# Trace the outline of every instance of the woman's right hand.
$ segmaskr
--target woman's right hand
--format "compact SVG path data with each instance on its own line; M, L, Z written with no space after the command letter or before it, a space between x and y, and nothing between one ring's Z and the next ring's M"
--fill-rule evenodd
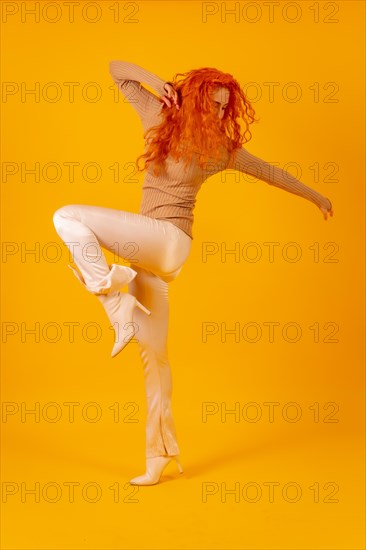
M168 107L172 107L172 105L171 101L172 99L178 111L180 107L178 103L178 95L172 84L168 82L166 82L163 86L164 90L166 91L166 95L162 96L161 97L161 98Z

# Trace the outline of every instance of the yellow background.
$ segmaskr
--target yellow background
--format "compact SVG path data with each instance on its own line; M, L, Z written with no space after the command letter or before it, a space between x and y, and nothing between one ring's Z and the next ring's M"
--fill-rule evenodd
M58 403L63 415L57 423L28 416L23 423L19 412L2 418L2 481L20 489L2 505L2 547L8 549L113 549L132 548L329 549L364 548L363 506L364 316L364 2L335 1L337 24L323 21L332 12L326 2L296 2L303 12L299 21L291 24L281 16L285 1L276 9L274 22L268 22L268 10L261 1L262 17L255 23L221 17L221 3L211 3L218 12L202 22L202 2L139 2L134 23L127 20L133 8L119 1L120 21L113 22L112 2L98 2L103 17L94 23L82 20L80 5L71 24L64 3L60 21L53 23L28 17L23 23L19 11L2 23L2 80L31 89L55 81L63 92L59 101L52 102L15 93L2 100L2 161L33 167L34 163L98 162L104 176L94 184L83 180L79 166L74 182L69 182L65 167L58 182L20 178L20 172L2 181L2 241L31 249L56 242L63 255L55 262L16 253L2 258L2 323L12 323L20 330L2 343L2 406ZM115 103L115 89L107 67L113 58L135 63L169 81L175 73L206 66L232 73L240 83L257 82L264 95L253 105L260 122L251 126L253 137L247 146L250 152L274 164L296 163L302 167L301 181L331 199L335 216L325 221L313 203L259 181L249 183L242 174L219 174L204 182L196 204L192 251L179 277L170 286L170 323L169 348L173 379L173 411L185 474L180 477L171 463L159 485L139 488L132 498L124 483L145 470L145 401L142 370L136 346L132 343L115 359L109 358L114 339L101 305L81 287L67 267L69 257L53 226L52 217L57 207L78 202L138 212L143 179L114 182L110 166L118 162L125 177L124 163L133 162L143 149L142 128L137 115L121 94ZM258 343L236 342L231 335L222 343L219 332L202 343L201 333L204 322L228 325L257 322L264 330ZM257 242L264 256L256 263L228 256L223 262L219 253L202 262L202 245L208 242L231 248ZM202 422L202 403L213 402L219 411L256 402L264 414L257 423L215 413ZM20 500L21 482L30 487L54 482L64 489L59 502ZM62 329L60 341L52 343L42 336L37 344L31 335L21 341L21 322L31 329L37 321L41 328L54 321ZM288 343L279 331L271 344L263 322L285 323L296 322L303 328L300 342ZM243 487L252 481L264 490L257 503L229 495L224 503L223 488ZM81 337L81 328L93 320L103 328L102 338L94 345ZM298 103L283 100L280 91L288 82L297 82L303 93ZM281 250L288 242L297 242L303 257L295 264L282 259ZM80 415L83 405L96 401L103 413L99 422L89 422ZM102 488L102 498L93 504L82 498L81 488L92 481ZM103 94L98 102L85 101L80 90L89 82L97 82ZM288 402L297 402L303 414L298 422L285 421L280 413ZM282 488L291 481L302 488L301 500L291 503L282 497ZM327 161L339 164L336 182L325 181ZM324 102L329 81L339 85L335 103ZM139 407L136 423L126 422L126 403ZM337 243L336 262L325 262L327 243ZM66 322L79 322L74 343L68 341ZM73 503L68 500L65 482L79 482ZM66 402L78 402L74 423L68 422ZM274 263L269 262L265 242L278 242ZM274 422L269 422L265 402L278 402ZM339 408L334 422L323 422L333 401ZM73 103L69 101L65 82L78 82ZM273 103L269 98L265 82L279 82ZM202 490L208 482L218 490L203 503ZM273 503L268 498L267 482L279 483ZM338 325L337 342L323 341L332 332L327 323ZM327 483L338 485L337 502L324 502L333 490ZM110 407L119 402L121 420L115 423ZM119 502L113 502L112 484L120 484ZM317 82L321 88L318 103L309 87ZM320 178L315 182L310 166L319 162ZM316 343L310 326L319 323L320 341ZM321 500L315 503L312 485L319 483ZM319 242L320 260L316 262L310 247ZM319 403L320 421L314 422L312 404ZM314 22L314 3L318 5L320 22Z

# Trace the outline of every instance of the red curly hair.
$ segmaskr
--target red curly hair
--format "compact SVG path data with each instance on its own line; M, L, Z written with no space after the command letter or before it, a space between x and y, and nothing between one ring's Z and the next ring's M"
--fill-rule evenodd
M155 176L159 175L165 164L165 160L169 154L178 161L183 156L187 167L194 153L199 153L199 165L203 168L208 161L213 159L219 162L223 160L223 150L231 154L238 148L251 139L250 124L256 121L254 109L237 82L231 74L224 73L214 68L201 68L182 73L177 73L170 84L174 87L178 95L179 111L174 106L170 109L164 102L162 111L163 119L160 124L149 129L144 135L146 145L149 144L145 153L136 158L138 171L144 171L152 162ZM229 101L222 119L219 123L213 104L211 94L221 87L225 87L230 93ZM245 122L245 130L242 135L240 125L236 120L240 116ZM138 160L146 158L145 165L141 170L138 166ZM183 80L177 77L184 76Z

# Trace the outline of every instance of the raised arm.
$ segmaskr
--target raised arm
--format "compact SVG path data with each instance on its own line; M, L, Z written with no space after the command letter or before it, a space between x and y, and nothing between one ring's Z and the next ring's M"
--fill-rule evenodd
M242 147L241 149L237 149L225 169L232 169L240 171L256 177L271 185L275 186L315 203L322 211L326 220L328 211L332 217L333 213L332 205L329 199L302 183L288 172L266 162L258 157L254 156Z
M151 116L159 112L163 104L157 97L142 86L142 82L150 86L153 90L157 92L158 96L163 96L166 92L164 88L165 81L154 74L133 63L117 60L112 60L109 65L110 74L122 93L139 115L144 126Z

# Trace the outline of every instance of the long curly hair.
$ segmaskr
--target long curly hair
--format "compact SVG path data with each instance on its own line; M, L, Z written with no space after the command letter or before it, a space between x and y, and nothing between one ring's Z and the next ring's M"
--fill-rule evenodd
M178 95L179 110L175 109L173 101L171 109L160 99L163 104L162 112L163 118L161 123L148 129L144 136L147 149L144 154L137 157L136 162L138 171L143 171L152 163L155 176L160 175L165 166L165 160L169 154L178 161L182 156L187 167L194 154L198 153L198 163L203 168L208 161L221 162L225 151L232 155L235 150L251 139L250 124L260 119L255 119L255 111L238 83L231 74L220 71L214 68L201 68L182 73L176 73L171 83ZM225 87L230 93L228 105L225 110L223 118L219 120L214 108L211 94L221 87ZM246 128L242 134L237 118L242 118ZM137 162L145 157L145 165L140 169Z

